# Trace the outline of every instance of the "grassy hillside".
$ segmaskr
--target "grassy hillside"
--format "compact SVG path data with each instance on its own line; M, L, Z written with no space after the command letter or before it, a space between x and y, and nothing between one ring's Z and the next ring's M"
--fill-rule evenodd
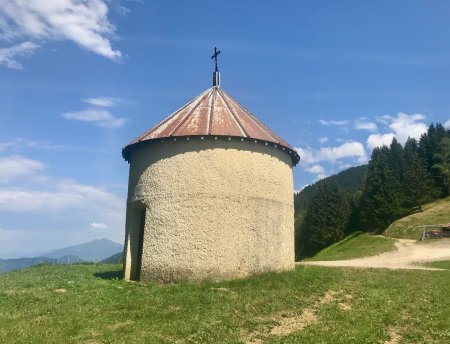
M415 226L430 224L450 223L450 197L448 197L428 204L423 207L423 211L405 217L396 221L389 226L385 232L385 235L396 238L420 239L420 229Z
M435 268L439 268L443 269L450 270L450 261L438 261L434 262L430 262L423 265L431 267Z
M316 191L318 185L326 181L331 181L336 184L342 189L347 192L351 194L355 194L357 192L362 190L367 174L368 169L368 165L362 165L360 166L352 167L342 171L334 175L325 178L311 185L307 186L301 191L294 196L294 205L296 213L300 211L304 211L307 209L311 199Z
M365 233L357 232L334 244L326 248L319 252L313 257L306 259L310 261L323 260L341 260L372 256L395 250L395 240L379 236L375 236Z
M119 253L113 255L101 261L100 263L111 264L122 264L123 262L123 252L119 252Z
M105 238L100 239L96 239L89 242L77 245L71 246L56 250L46 254L46 258L60 258L66 256L75 256L80 258L84 261L94 262L98 262L111 256L119 252L123 252L123 245Z
M393 343L450 343L450 298L442 296L442 290L448 289L449 271L402 271L343 269L303 266L292 272L267 274L243 280L215 283L162 285L125 282L120 279L120 265L39 266L0 275L0 342L11 343L256 343L383 343L389 340Z

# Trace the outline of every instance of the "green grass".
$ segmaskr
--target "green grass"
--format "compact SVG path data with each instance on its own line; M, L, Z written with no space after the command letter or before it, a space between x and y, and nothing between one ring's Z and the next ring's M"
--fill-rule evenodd
M391 330L401 336L403 343L450 343L450 298L442 296L442 290L448 289L449 271L394 271L379 269L342 269L308 266L300 266L292 272L266 274L247 279L216 283L163 285L126 282L120 279L120 265L74 265L70 266L40 266L0 275L0 343L270 343L382 343L389 340Z
M395 250L395 240L379 236L375 236L365 233L357 232L334 244L320 251L313 257L304 260L306 261L329 260L343 260L377 255L383 253Z
M428 266L436 268L440 268L443 269L450 270L450 261L438 261L434 262L430 262L423 265Z
M420 229L416 226L431 224L435 224L450 223L450 197L448 197L431 203L429 203L423 206L423 211L405 217L396 221L389 226L385 232L385 235L396 238L402 238L420 240Z

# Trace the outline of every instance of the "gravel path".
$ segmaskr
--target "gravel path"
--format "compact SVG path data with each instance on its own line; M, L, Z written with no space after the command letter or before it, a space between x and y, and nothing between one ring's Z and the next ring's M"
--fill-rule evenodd
M390 252L375 256L348 260L299 262L298 265L313 265L337 267L373 268L402 269L431 270L443 270L419 265L423 263L433 261L450 260L450 239L443 239L434 241L418 242L414 240L402 239L398 239L396 243L396 251Z

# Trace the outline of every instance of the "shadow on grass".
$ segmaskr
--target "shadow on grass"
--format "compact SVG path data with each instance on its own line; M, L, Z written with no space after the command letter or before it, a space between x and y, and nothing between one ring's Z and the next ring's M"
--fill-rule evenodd
M110 271L94 273L93 275L98 278L110 280L119 279L123 279L123 271L119 271L115 270L117 271Z

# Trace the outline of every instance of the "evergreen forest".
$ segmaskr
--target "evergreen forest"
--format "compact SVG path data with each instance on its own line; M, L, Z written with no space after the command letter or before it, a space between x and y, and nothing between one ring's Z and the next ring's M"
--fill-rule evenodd
M403 146L394 138L389 146L375 148L367 165L350 168L335 175L323 179L305 188L294 196L295 214L295 237L296 259L312 256L322 249L342 239L347 235L357 231L373 233L382 233L393 221L415 212L420 212L424 204L450 195L450 129L445 129L440 123L432 124L419 140L409 137Z

